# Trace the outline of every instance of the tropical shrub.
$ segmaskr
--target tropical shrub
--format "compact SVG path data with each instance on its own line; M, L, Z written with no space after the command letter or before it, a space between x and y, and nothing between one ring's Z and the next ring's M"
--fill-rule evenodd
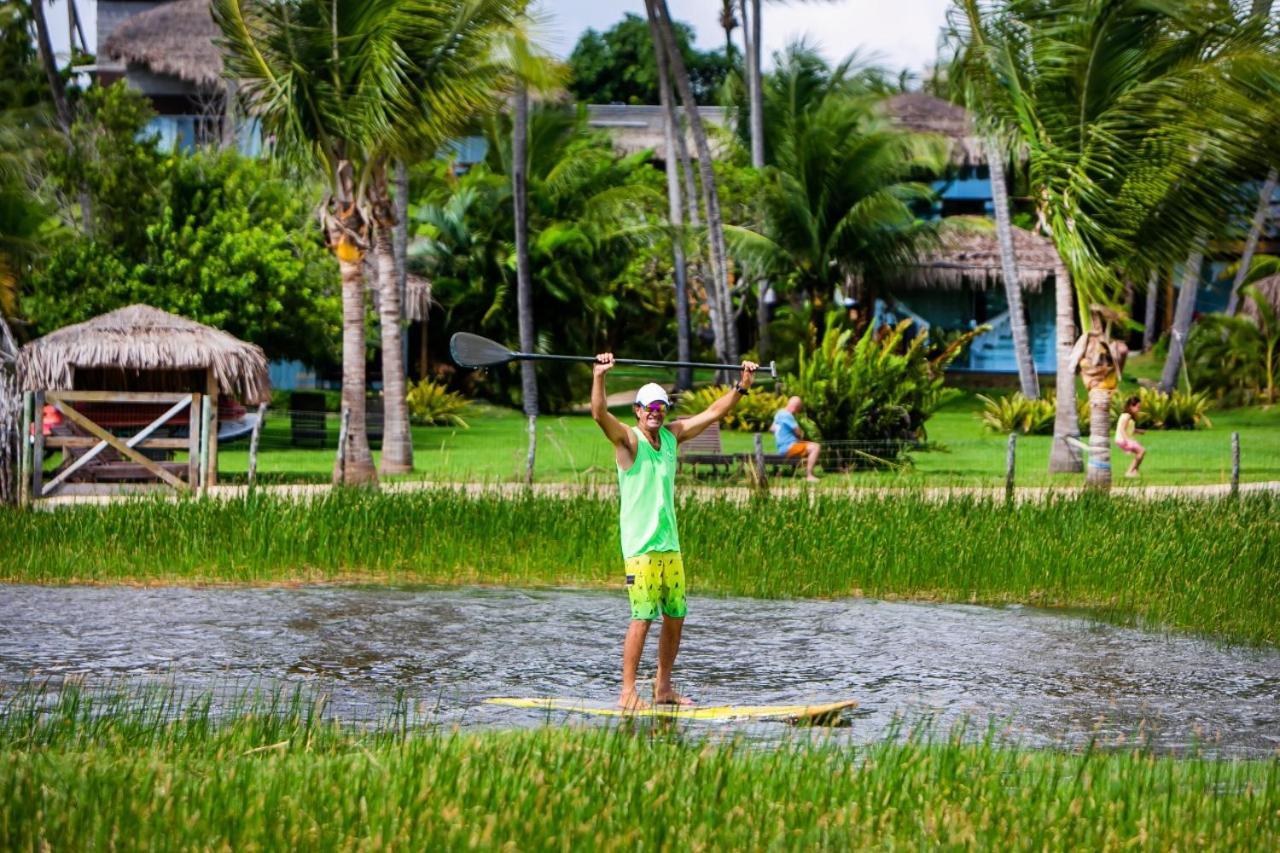
M1139 428L1159 430L1211 428L1213 424L1207 414L1212 405L1208 392L1185 392L1176 390L1167 394L1155 388L1143 387L1136 393L1140 400L1140 410L1135 422ZM1124 404L1130 395L1118 393L1112 396L1111 413L1113 424L1124 410Z
M904 320L891 329L868 327L856 341L852 330L839 330L839 317L835 313L828 315L826 333L816 348L799 352L797 372L786 377L786 391L801 396L817 433L814 438L824 443L824 466L841 468L881 464L896 459L905 449L925 439L925 423L945 397L943 372L963 345L986 328L982 327L957 340L934 359L927 357L928 338L922 334L906 340L913 321Z
M1029 400L1018 391L998 398L977 395L984 403L984 408L979 417L990 431L1007 434L1016 430L1024 435L1052 435L1056 408L1056 394L1049 392L1037 400ZM1087 400L1077 400L1078 425L1082 433L1087 434L1089 427L1089 408Z
M1251 285L1241 289L1242 296L1252 302L1256 317L1215 314L1201 318L1189 334L1186 352L1186 365L1192 388L1207 393L1220 403L1226 405L1260 402L1272 403L1277 400L1277 379L1280 375L1280 321L1274 308L1257 288Z
M723 426L730 429L749 432L767 432L771 426L774 414L785 406L788 399L786 395L760 389L754 389L741 399L732 411L723 420ZM702 412L731 389L728 385L711 385L681 394L675 410L678 416L685 417Z
M468 425L461 416L469 404L468 400L460 394L448 391L446 386L424 379L408 385L407 402L411 420L415 423L428 426L457 426L467 429Z

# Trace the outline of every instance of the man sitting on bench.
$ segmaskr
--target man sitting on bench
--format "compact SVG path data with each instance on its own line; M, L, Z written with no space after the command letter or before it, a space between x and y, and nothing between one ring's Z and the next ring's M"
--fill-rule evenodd
M803 440L803 432L796 418L796 413L800 412L803 406L801 398L797 396L791 396L785 407L775 413L771 430L774 434L777 452L788 457L807 456L806 465L806 481L817 482L818 478L813 474L820 452L820 445L815 442Z

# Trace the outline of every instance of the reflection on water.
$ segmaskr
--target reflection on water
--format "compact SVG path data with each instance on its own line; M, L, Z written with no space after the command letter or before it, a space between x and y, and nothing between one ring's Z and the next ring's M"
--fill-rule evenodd
M1262 755L1280 750L1280 653L1094 624L1087 620L1034 609L892 603L864 600L791 602L693 598L677 673L680 688L703 704L789 704L855 698L861 703L854 725L837 736L865 740L881 737L897 716L929 716L946 726L966 716L985 722L992 717L1026 743L1077 745L1100 735L1108 744L1140 734L1157 748L1179 750L1199 744L1219 754ZM244 687L305 684L329 695L330 711L343 719L379 718L401 693L436 721L450 725L511 727L542 723L547 713L483 705L481 699L494 696L561 696L609 703L616 696L621 638L630 612L622 593L577 591L368 589L324 587L296 589L71 588L0 587L0 683L83 674L90 685L111 681L171 682L187 690L233 691ZM774 724L726 725L705 729L773 739L786 730ZM643 670L652 673L657 644L652 632Z

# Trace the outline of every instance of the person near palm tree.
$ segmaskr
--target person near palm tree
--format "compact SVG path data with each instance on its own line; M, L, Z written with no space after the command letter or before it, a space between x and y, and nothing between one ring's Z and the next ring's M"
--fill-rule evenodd
M692 439L729 413L750 387L758 364L744 360L740 379L731 390L703 412L667 425L665 420L671 404L663 387L651 382L638 390L633 406L635 425L629 428L610 413L606 402L605 377L615 364L612 353L598 354L594 366L591 405L592 416L614 447L619 480L621 545L632 617L623 645L623 671L619 707L631 710L649 707L638 695L635 684L638 667L650 624L661 614L662 622L653 695L655 703L685 705L693 701L677 693L672 686L672 674L687 610L687 592L675 513L674 490L678 444Z
M1140 411L1140 397L1131 395L1126 401L1124 409L1118 421L1115 436L1116 442L1120 449L1133 457L1125 476L1135 478L1139 476L1139 469L1145 457L1145 448L1135 440L1135 434L1145 432L1136 427L1137 417Z

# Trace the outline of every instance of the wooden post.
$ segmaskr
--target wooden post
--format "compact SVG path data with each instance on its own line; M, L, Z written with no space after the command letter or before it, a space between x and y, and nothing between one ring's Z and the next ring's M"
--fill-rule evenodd
M207 442L208 446L208 486L217 485L218 457L218 410L219 388L216 376L212 368L207 371L207 388L206 393L211 402L212 422L210 426Z
M1014 499L1015 477L1016 447L1017 435L1017 431L1011 431L1008 437L1006 463L1005 495L1006 501L1010 502Z
M208 396L203 396L201 400L200 422L199 479L200 494L205 494L210 485L209 476L209 430L211 418L211 402Z
M340 430L338 440L337 460L338 476L338 484L346 485L345 474L345 465L347 438L350 416L350 410L348 406L344 404L341 411Z
M188 447L188 470L187 481L190 488L194 494L200 485L201 469L200 465L202 433L203 395L199 393L192 393L187 413L189 426Z
M1239 432L1233 432L1231 437L1232 453L1231 484L1231 493L1232 497L1238 497L1239 491L1240 465L1240 447Z
M31 479L31 495L33 499L38 499L42 496L43 486L44 441L43 420L43 411L45 403L45 396L43 391L38 391L33 393L33 429L31 434L32 456Z
M248 483L251 488L255 485L256 478L257 456L260 434L265 419L268 403L262 403L258 405L257 420L252 431L249 454Z
M31 492L30 459L32 412L34 403L34 396L32 392L25 392L23 396L23 405L20 430L18 456L18 482L19 504L27 507L31 501Z
M755 487L761 496L766 495L768 491L768 476L765 464L762 434L756 432L754 436L753 478Z

